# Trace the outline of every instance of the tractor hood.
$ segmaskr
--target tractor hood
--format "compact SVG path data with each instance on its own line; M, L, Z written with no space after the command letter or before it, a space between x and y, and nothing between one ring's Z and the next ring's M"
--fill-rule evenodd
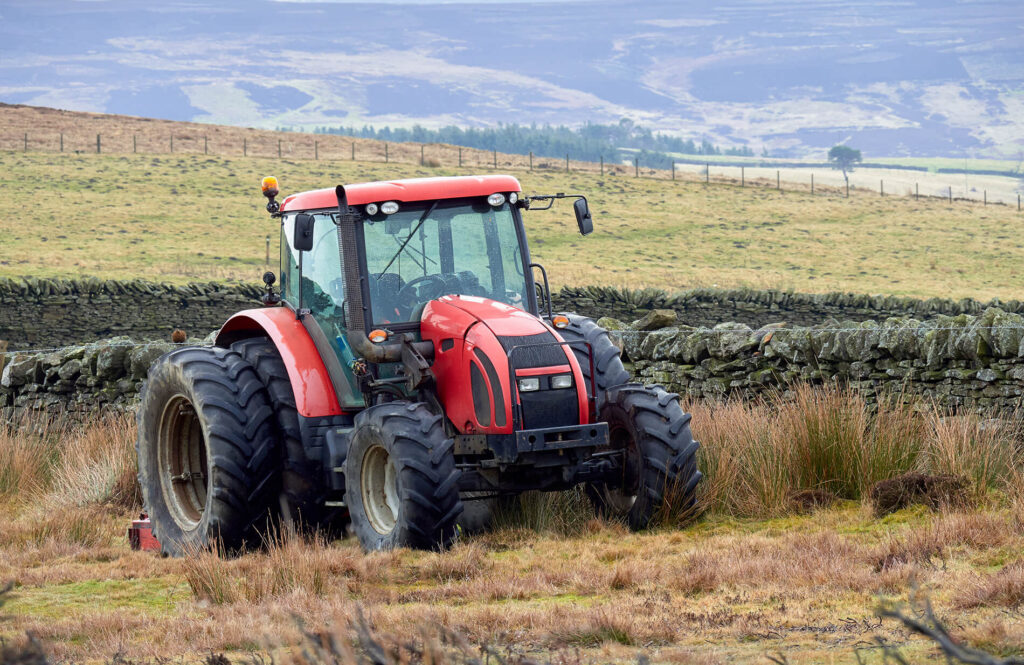
M540 334L551 331L546 325L535 317L522 310L504 303L481 297L459 295L443 296L438 301L449 305L467 314L477 321L486 325L497 336L519 336Z
M460 432L466 434L482 433L505 434L517 429L532 429L587 424L589 409L583 377L572 350L560 344L563 338L538 318L513 306L480 297L452 295L439 298L428 303L421 319L422 338L431 342L435 350L432 372L437 379L439 396L451 421ZM573 390L543 390L523 396L518 393L512 377L537 376L548 386L548 375L573 374Z

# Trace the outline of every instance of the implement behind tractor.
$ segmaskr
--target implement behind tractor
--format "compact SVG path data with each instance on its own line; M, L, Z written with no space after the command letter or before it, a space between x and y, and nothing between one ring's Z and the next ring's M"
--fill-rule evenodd
M592 220L585 197L573 195L523 197L517 180L507 175L363 183L290 195L279 205L277 181L263 179L268 210L281 224L280 290L275 292L276 275L266 273L264 307L237 313L224 324L213 347L185 347L164 355L151 367L139 411L139 475L153 531L167 554L218 543L229 551L260 542L262 532L275 525L340 534L349 529L367 550L405 546L435 549L449 545L460 527L473 528L465 514L486 515L491 500L531 490L558 491L583 483L598 515L625 521L633 530L646 528L671 492L674 508L692 509L697 485L696 444L675 394L632 383L607 332L583 316L553 313L546 271L531 260L521 213L550 207L558 199L571 198L581 235L592 232Z

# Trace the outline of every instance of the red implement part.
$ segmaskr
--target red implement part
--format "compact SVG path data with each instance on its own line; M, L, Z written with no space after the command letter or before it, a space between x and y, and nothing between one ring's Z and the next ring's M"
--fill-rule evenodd
M138 519L132 521L131 525L127 533L130 546L132 550L153 551L160 551L161 547L157 539L153 536L150 519L146 513L142 513Z
M495 193L521 192L521 186L516 177L505 175L425 178L344 185L348 205L360 205L373 202L395 201L406 202L486 196ZM285 199L281 206L281 211L306 210L337 208L338 204L336 189L334 187L293 194Z

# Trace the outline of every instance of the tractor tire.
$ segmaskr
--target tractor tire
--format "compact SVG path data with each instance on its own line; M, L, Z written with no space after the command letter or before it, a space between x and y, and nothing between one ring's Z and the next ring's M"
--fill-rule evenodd
M137 415L138 437L136 445L140 482L145 508L152 522L153 532L166 555L179 556L204 548L216 548L228 553L264 543L263 533L275 520L279 473L273 415L263 384L254 370L237 352L213 347L185 347L164 355L150 367Z
M608 423L611 449L626 449L626 461L621 482L588 484L586 490L599 516L610 519L624 521L633 531L647 529L665 508L675 517L690 517L696 514L696 488L703 475L697 468L696 455L700 444L693 440L689 424L691 416L681 410L677 396L657 386L648 387L638 384L628 384L609 388L599 419Z
M325 475L322 461L308 456L302 438L293 389L284 363L277 349L267 337L256 337L242 340L231 345L231 349L238 352L254 369L266 388L275 419L281 468L281 492L279 499L281 520L284 528L297 533L310 534L319 532L329 537L344 535L345 521L335 509L325 506L326 492Z
M607 331L596 324L592 319L574 314L565 314L569 319L569 326L558 331L565 342L584 342L589 343L593 351L596 390L591 387L588 350L584 345L575 345L571 347L580 365L589 394L594 394L597 408L599 413L604 404L606 394L609 388L628 383L631 377L622 364L620 350L612 341Z
M451 543L457 532L457 521L463 509L459 494L459 472L456 468L453 451L454 441L445 434L442 417L431 412L425 404L395 401L371 407L357 414L345 466L345 502L349 509L352 530L365 550L370 551L404 547L433 550L443 549Z

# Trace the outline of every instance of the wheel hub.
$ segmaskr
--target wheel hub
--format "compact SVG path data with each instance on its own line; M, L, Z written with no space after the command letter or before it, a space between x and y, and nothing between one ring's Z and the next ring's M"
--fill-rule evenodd
M161 415L159 433L158 457L161 490L172 517L184 531L192 530L199 524L206 505L208 489L208 460L207 447L200 421L191 402L183 395L177 394L167 402Z
M382 445L373 445L364 454L361 469L361 497L366 515L371 526L378 534L387 535L393 531L397 522L399 501L398 499L397 472L391 456Z

